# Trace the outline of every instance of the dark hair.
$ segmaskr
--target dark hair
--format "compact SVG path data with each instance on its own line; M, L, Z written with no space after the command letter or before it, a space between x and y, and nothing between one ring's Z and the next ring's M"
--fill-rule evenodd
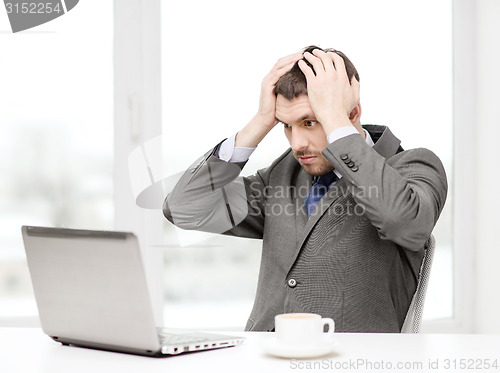
M300 69L297 61L290 70L281 77L277 82L273 90L275 95L282 94L286 99L290 100L303 94L307 94L307 84L305 76ZM325 52L334 52L343 58L349 80L354 76L358 82L360 80L358 72L352 63L345 54L337 50L331 49L323 49L313 45L304 48L303 52L311 52L315 49L319 49ZM302 59L313 69L312 65L304 58Z

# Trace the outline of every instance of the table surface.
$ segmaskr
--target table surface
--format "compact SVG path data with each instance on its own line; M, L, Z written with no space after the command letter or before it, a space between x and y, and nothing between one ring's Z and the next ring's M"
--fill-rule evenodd
M344 372L381 372L385 371L400 372L459 372L463 371L500 372L500 335L430 334L391 334L339 333L334 336L338 342L334 352L319 358L298 360L277 358L265 354L262 344L265 339L274 337L272 333L243 332L219 332L226 334L242 336L246 338L245 342L237 347L191 353L163 358L153 358L74 347L63 346L47 337L39 328L0 328L0 373L29 372L59 373L100 372L138 373L147 372L297 372L327 371Z

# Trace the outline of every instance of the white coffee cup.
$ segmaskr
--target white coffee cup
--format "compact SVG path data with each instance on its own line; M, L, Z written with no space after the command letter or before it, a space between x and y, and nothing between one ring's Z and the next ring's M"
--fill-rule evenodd
M335 327L334 320L330 318L322 318L320 315L311 313L289 313L275 316L275 332L279 343L284 345L300 347L301 346L308 346L328 342L328 337L332 337ZM324 326L328 324L328 331L324 333Z

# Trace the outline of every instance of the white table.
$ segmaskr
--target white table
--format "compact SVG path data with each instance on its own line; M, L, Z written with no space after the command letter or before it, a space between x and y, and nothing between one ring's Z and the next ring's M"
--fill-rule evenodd
M317 359L307 360L295 360L275 358L265 355L261 347L262 339L271 337L271 333L236 333L220 332L226 334L243 335L248 339L239 347L193 353L164 358L152 358L73 347L66 347L53 341L37 328L0 328L0 373L79 373L108 372L112 373L209 372L250 372L254 373L267 372L311 372L315 371L328 372L459 372L463 371L500 372L500 335L384 334L337 334L338 344L334 353ZM484 369L496 362L497 366ZM461 366L475 369L460 369Z

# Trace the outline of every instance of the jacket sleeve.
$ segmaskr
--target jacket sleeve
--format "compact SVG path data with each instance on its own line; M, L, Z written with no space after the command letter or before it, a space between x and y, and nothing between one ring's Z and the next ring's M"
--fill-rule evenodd
M387 159L379 154L367 144L361 136L355 134L340 139L327 146L323 153L328 160L345 179L357 203L362 206L366 215L377 229L380 237L391 241L403 247L413 251L421 249L430 235L444 206L447 194L447 182L444 168L438 157L428 149L414 149L401 152Z
M266 170L260 171L249 177L241 177L240 173L246 162L238 163L231 163L220 160L216 155L220 144L203 156L184 173L171 192L167 196L163 205L163 214L171 222L180 228L191 230L197 230L214 233L220 233L250 238L262 238L264 222L264 197Z

